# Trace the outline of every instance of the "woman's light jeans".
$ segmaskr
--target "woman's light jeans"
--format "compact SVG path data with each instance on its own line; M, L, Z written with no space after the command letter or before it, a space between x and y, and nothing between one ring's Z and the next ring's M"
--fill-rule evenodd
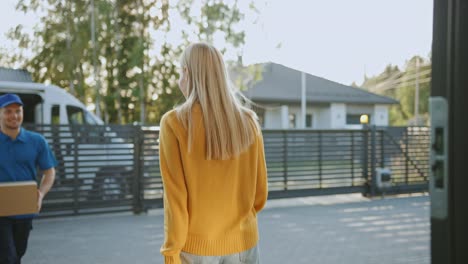
M203 256L195 255L185 252L181 252L180 256L183 264L243 264L259 264L259 254L258 245L248 250L238 253L229 255L221 256Z

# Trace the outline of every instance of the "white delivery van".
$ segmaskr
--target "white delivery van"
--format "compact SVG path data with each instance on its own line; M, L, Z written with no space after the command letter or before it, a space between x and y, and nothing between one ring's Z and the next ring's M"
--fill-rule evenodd
M24 104L24 123L47 124L89 124L94 125L103 123L104 122L92 113L86 110L86 106L76 98L63 89L53 85L47 85L29 82L10 82L0 81L0 94L11 93L19 94Z
M0 95L7 93L15 93L21 98L24 104L23 108L24 114L23 125L34 124L37 128L41 125L57 125L54 129L50 128L39 131L49 140L59 163L57 175L56 187L66 192L68 188L72 188L81 199L89 200L114 199L122 199L131 193L131 178L133 171L133 143L127 141L120 137L107 126L104 126L104 122L95 115L87 110L84 104L63 89L53 85L47 85L29 82L14 82L0 81Z

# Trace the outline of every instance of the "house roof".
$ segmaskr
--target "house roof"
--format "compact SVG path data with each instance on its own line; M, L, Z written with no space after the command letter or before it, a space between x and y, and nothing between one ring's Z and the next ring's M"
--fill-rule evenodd
M15 69L0 67L0 81L4 81L25 82L33 82L32 78L29 72L25 70L21 69Z
M301 99L301 72L276 63L264 63L263 68L262 79L254 84L253 87L243 92L248 98L255 102L296 103L300 103ZM310 74L306 74L306 94L307 102L314 103L347 103L370 104L398 104L398 101L388 97L379 95L360 89L338 83L319 77Z

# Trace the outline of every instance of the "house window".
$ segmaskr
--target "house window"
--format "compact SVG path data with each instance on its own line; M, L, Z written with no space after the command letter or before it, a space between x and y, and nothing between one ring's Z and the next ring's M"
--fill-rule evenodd
M313 121L313 117L312 114L306 114L306 128L312 128Z
M346 124L349 125L357 125L361 124L361 116L363 115L367 115L368 117L369 123L371 119L371 115L369 114L348 114L346 117Z
M296 128L296 115L294 114L289 114L289 128Z

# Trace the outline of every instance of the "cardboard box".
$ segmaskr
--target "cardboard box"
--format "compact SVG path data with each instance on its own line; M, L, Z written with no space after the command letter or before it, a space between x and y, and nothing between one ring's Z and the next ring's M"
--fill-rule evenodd
M37 185L35 181L21 181L19 182L12 182L0 183L0 216L9 216L27 214L37 214Z

